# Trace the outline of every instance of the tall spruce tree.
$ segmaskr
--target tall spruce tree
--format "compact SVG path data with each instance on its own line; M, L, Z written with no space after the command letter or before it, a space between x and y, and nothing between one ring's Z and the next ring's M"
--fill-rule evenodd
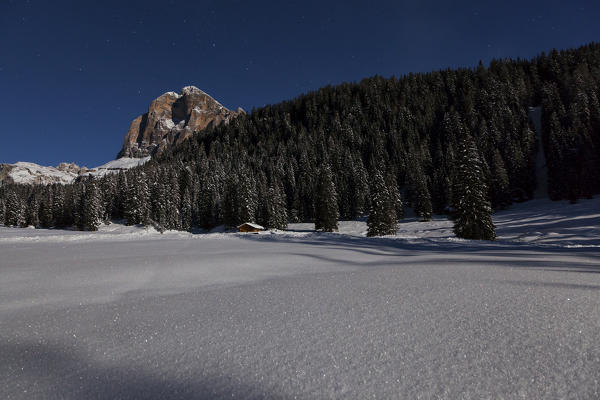
M396 199L393 193L387 185L381 173L377 170L371 174L372 180L370 194L370 202L371 206L367 222L368 228L367 236L375 236L392 235L397 232L397 228Z
M17 227L22 226L25 222L23 205L21 199L14 190L9 190L7 196L5 208L5 225L8 226Z
M287 229L287 216L285 199L279 184L275 183L269 187L266 204L268 208L266 221L265 222L265 227L272 229Z
M431 197L428 186L426 180L426 176L422 173L417 176L417 178L414 183L413 192L414 204L413 204L415 215L421 219L421 221L430 221L432 217L432 204Z
M5 200L2 198L0 198L0 224L4 224L5 222L5 213L6 209L5 204Z
M238 191L238 200L237 207L238 221L241 223L254 221L255 219L258 201L257 199L256 184L255 180L245 172L240 175Z
M453 206L454 210L454 231L457 237L466 239L485 240L494 240L496 235L491 215L492 211L490 203L487 198L488 190L485 179L482 162L477 148L473 140L468 134L464 134L459 144L455 174L453 196L454 202Z
M338 227L338 217L339 215L337 199L337 194L330 166L325 162L320 169L315 196L314 212L315 218L315 229L318 230L328 232L337 231Z
M52 191L50 187L45 187L44 191L42 195L42 200L40 204L39 217L40 215L40 226L44 228L49 228L53 226L54 221L53 212L53 208Z
M491 183L490 193L493 200L492 204L493 208L498 209L506 208L510 203L511 201L509 189L509 178L500 152L496 149L492 160L491 177L490 181Z
M100 225L102 218L102 202L95 179L91 178L84 186L82 214L81 226L83 230L97 231Z
M63 185L54 185L52 192L52 212L53 220L52 224L54 227L61 228L66 226L65 215L65 190Z
M395 212L397 220L403 218L404 214L402 196L399 189L396 179L393 173L388 173L386 180L386 184L390 194L390 198L392 202Z
M39 219L39 215L40 203L38 197L33 192L26 206L25 217L25 223L24 225L28 226L39 227L40 224Z

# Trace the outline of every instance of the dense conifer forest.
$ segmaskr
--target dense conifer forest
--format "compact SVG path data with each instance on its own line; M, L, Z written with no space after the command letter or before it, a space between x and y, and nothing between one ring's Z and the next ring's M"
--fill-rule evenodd
M465 220L474 208L484 215L532 197L536 186L535 163L537 148L536 133L529 115L531 108L541 107L543 145L548 171L548 194L552 200L588 198L600 192L600 44L591 44L580 48L543 54L532 60L493 60L489 66L414 74L390 79L377 76L353 83L328 86L286 102L259 108L229 123L197 133L190 140L168 150L142 167L104 177L83 179L71 185L30 186L10 185L0 186L0 223L10 226L75 227L84 230L96 230L103 221L125 220L127 224L151 224L160 229L190 230L253 221L270 228L285 228L289 221L315 222L317 229L336 230L338 218L349 219L369 215L369 235L394 233L396 220L402 217L404 206L409 206L425 221L434 213L454 214L457 221ZM493 227L470 227L467 222L456 233L477 238L493 238ZM464 195L465 186L476 191L475 195Z

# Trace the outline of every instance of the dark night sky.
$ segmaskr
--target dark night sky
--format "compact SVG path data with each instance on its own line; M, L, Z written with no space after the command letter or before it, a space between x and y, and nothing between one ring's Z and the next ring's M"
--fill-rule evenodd
M195 84L227 107L247 109L291 98L324 85L357 80L377 74L388 76L460 66L470 67L493 58L512 57L530 58L543 51L579 46L600 39L600 4L597 0L495 1L277 1L94 1L0 0L0 162L29 161L53 166L64 160L92 167L114 158L132 119L146 111L150 102L164 92Z

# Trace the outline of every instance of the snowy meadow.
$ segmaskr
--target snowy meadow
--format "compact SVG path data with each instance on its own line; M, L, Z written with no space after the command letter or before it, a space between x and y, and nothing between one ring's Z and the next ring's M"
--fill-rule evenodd
M96 232L0 228L0 392L5 399L104 399L127 398L161 399L266 398L600 398L600 200L595 198L573 205L536 199L493 215L499 239L493 242L460 241L453 236L451 222L440 216L427 223L408 218L401 222L396 236L367 239L365 221L342 221L338 233L314 233L312 224L290 224L289 230L248 234L218 232L194 234L171 231L161 234L151 229L111 224Z

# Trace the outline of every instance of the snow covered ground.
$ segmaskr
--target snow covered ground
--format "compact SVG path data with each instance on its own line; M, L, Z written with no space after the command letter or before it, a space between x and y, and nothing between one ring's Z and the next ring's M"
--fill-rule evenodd
M519 204L494 216L499 240L493 243L458 240L452 234L452 223L441 217L425 224L408 218L400 224L397 237L365 238L365 221L342 221L339 234L313 233L311 224L293 224L287 232L254 234L158 232L148 229L112 224L95 233L68 231L0 228L0 392L5 399L104 399L127 398L160 399L257 398L600 398L600 198L571 205L540 200Z

